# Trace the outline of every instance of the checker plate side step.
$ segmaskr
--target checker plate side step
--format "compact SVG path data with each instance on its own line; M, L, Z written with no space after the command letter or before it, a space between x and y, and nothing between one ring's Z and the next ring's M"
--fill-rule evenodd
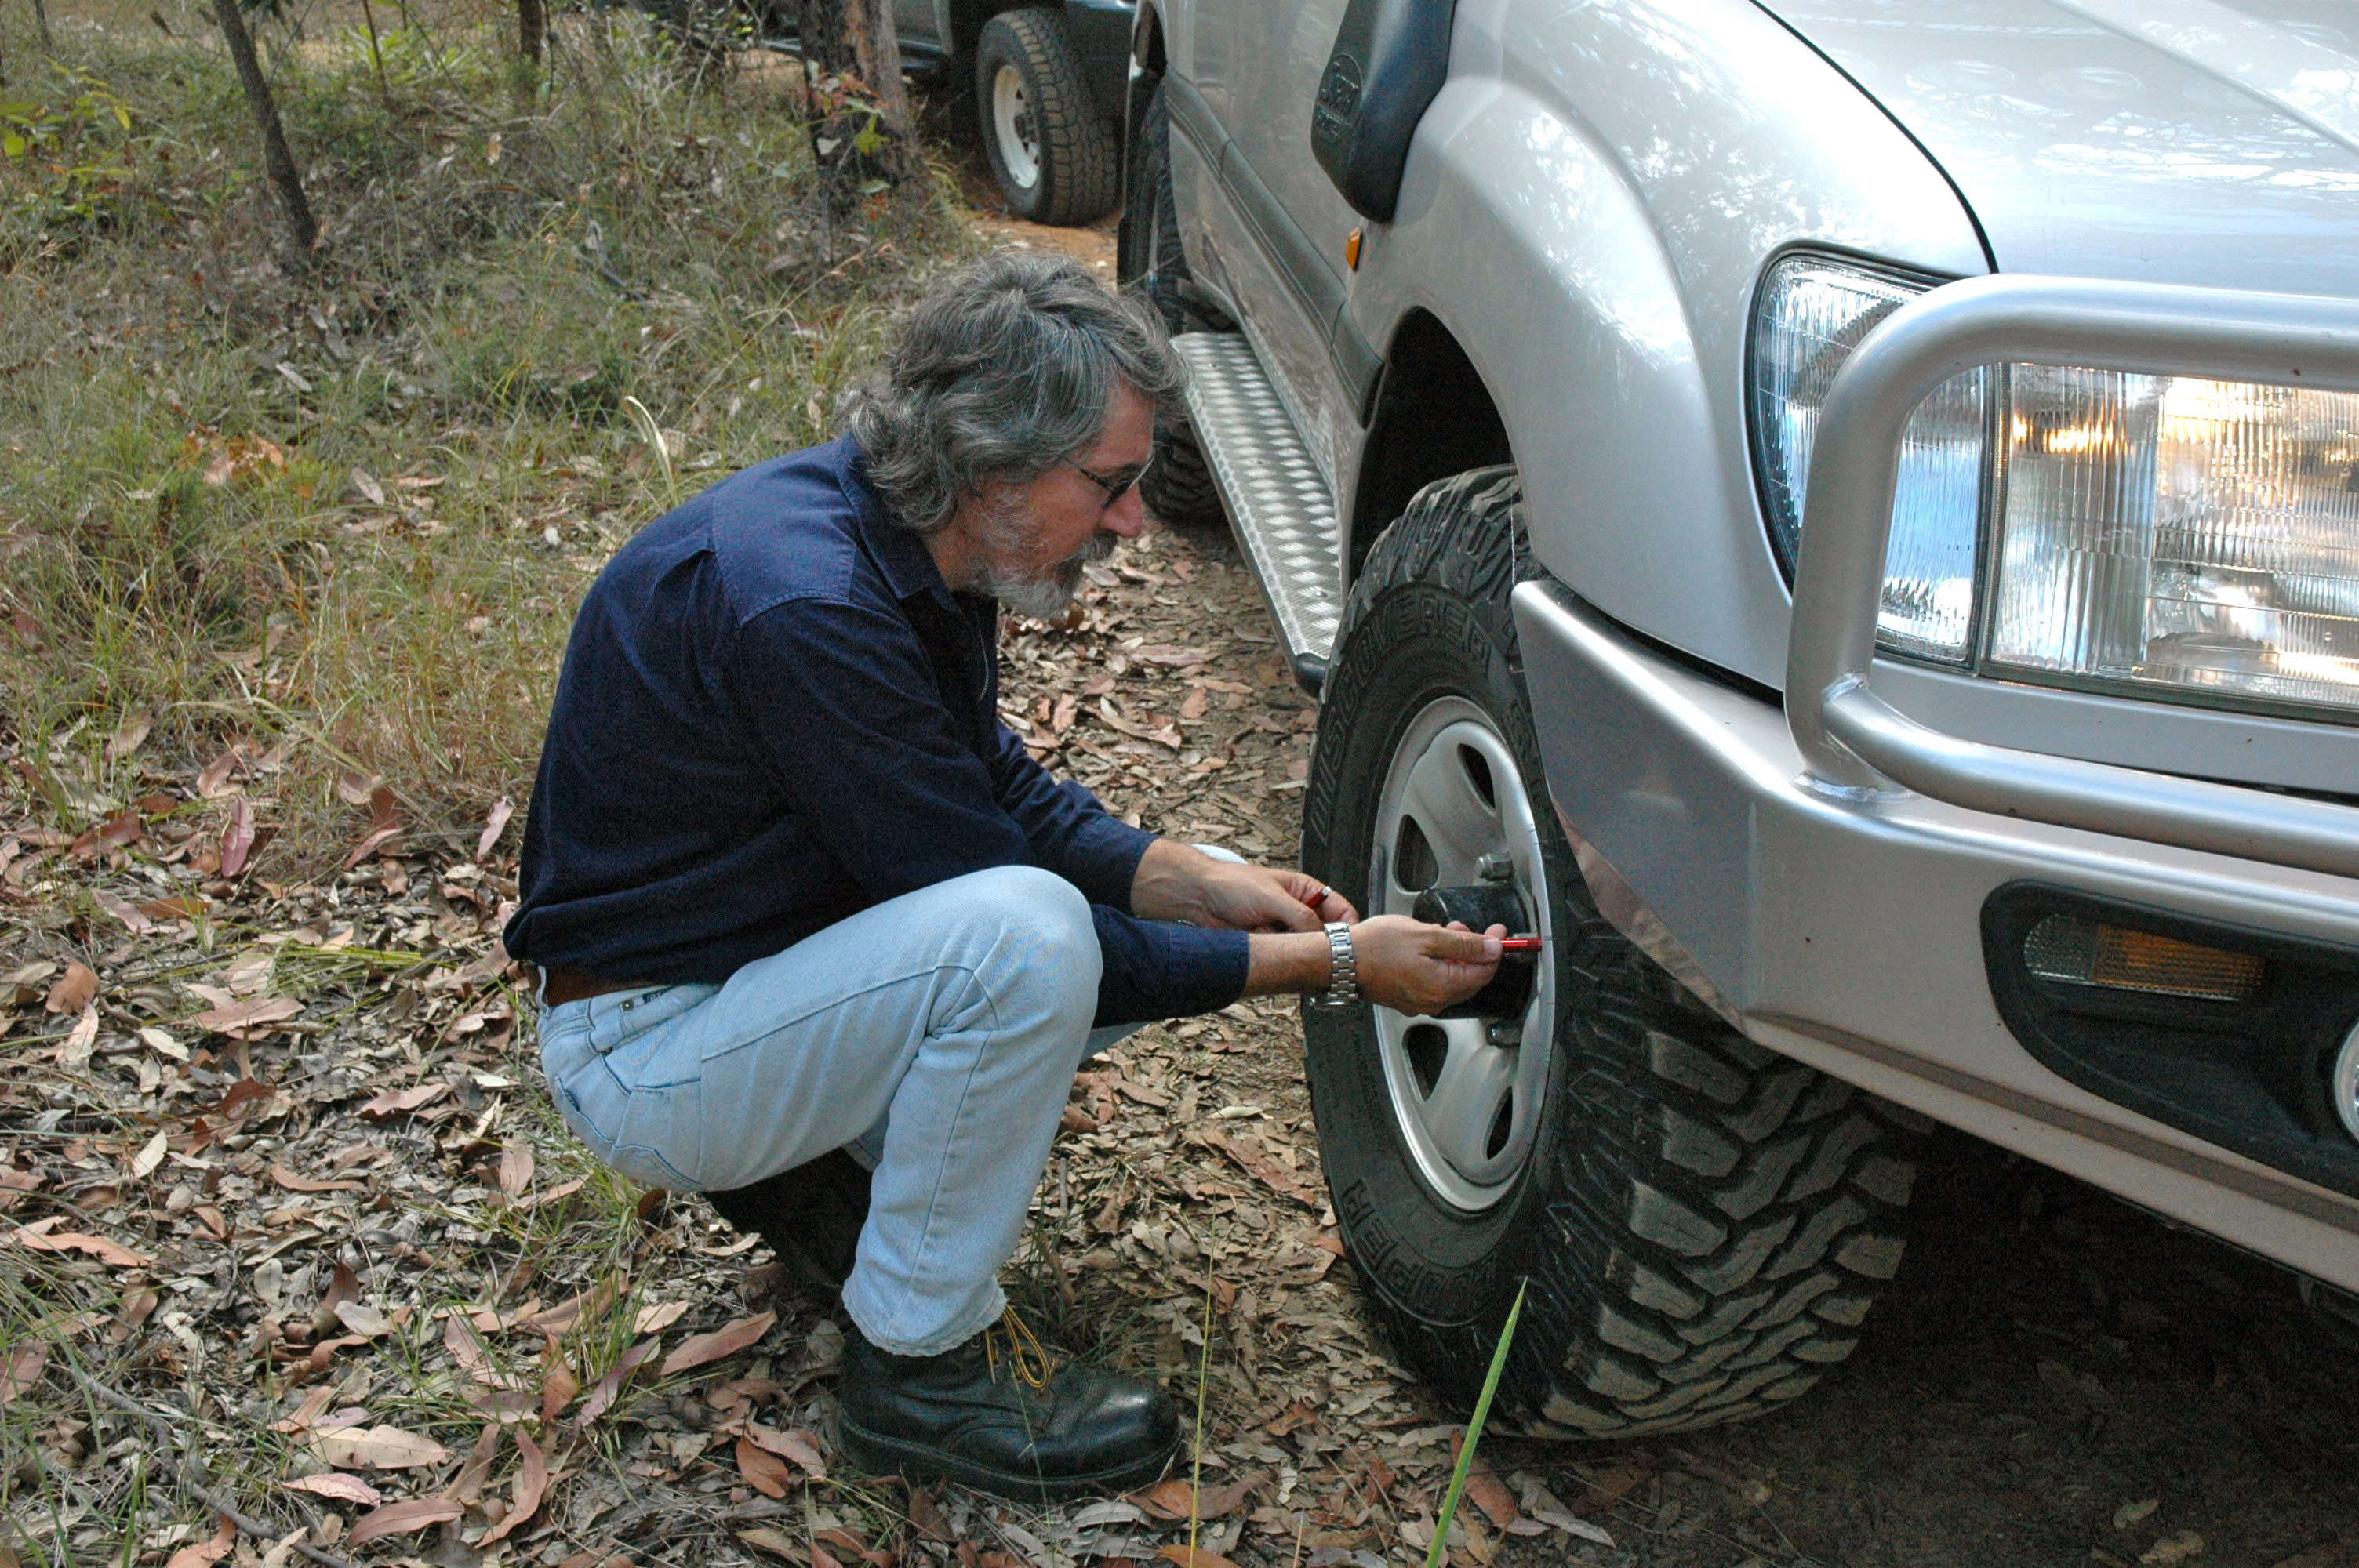
M1286 653L1299 681L1315 696L1332 657L1344 603L1339 520L1331 491L1243 334L1189 332L1172 340L1190 373L1186 401L1198 444L1207 459L1234 530L1272 611Z

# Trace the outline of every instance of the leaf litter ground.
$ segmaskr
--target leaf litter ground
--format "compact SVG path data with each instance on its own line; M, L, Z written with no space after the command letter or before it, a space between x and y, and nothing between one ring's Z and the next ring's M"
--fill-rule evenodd
M95 850L62 830L25 825L0 842L12 898L91 900L80 938L11 966L0 1240L10 1295L0 1383L27 1539L99 1552L150 1434L78 1392L81 1368L167 1415L246 1510L354 1560L587 1564L608 1562L1027 1564L1187 1554L1188 1468L1138 1496L1042 1510L846 1474L827 1434L842 1323L779 1287L766 1249L727 1231L696 1198L632 1190L589 1162L549 1109L530 1048L529 1007L495 940L513 885L512 831L455 851L408 853L397 833L324 886L223 879L216 830L160 832ZM1943 1274L1901 1292L1865 1361L1798 1411L1761 1427L1584 1451L1490 1439L1453 1537L1458 1563L2160 1562L2208 1559L2334 1568L2354 1513L2324 1478L2349 1471L2347 1409L2289 1377L2270 1338L2310 1334L2271 1274L2070 1185L1963 1151L1927 1243ZM1207 1370L1199 1560L1362 1568L1420 1558L1460 1431L1365 1326L1324 1195L1290 1004L1255 1002L1137 1034L1082 1073L1009 1285L1053 1347L1154 1374L1189 1402ZM1076 627L1011 629L1005 711L1042 758L1157 830L1282 860L1292 846L1315 707L1291 687L1234 550L1219 536L1160 530L1095 569ZM133 1552L188 1568L223 1555L212 1519L151 1477ZM227 803L268 784L269 759L233 757L155 788ZM1994 1314L1969 1298L1977 1276L2013 1275L2024 1299ZM1939 1482L1919 1496L1861 1435L1875 1432ZM2204 1423L2209 1476L2172 1468L2172 1439ZM354 787L354 842L384 833Z

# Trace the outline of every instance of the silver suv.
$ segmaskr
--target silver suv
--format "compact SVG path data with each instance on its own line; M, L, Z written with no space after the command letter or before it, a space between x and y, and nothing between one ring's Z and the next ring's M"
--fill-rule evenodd
M1229 516L1322 719L1304 808L1303 864L1370 910L1504 919L1544 946L1456 1017L1311 1007L1308 1069L1334 1208L1370 1297L1408 1357L1451 1398L1471 1401L1519 1281L1530 1293L1496 1407L1526 1433L1602 1436L1701 1426L1774 1408L1847 1356L1901 1254L1919 1135L1938 1119L2299 1271L2312 1295L2348 1305L2359 1268L2359 17L2335 0L1149 0L1134 32L1122 271L1161 308L1193 371L1190 427L1163 432L1149 499L1169 518Z

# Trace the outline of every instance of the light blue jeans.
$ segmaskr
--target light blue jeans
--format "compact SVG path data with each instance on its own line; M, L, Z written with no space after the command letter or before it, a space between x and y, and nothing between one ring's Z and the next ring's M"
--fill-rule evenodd
M1046 871L1011 866L973 873L875 906L735 972L724 985L686 984L614 992L544 1010L539 1029L543 1065L560 1115L599 1158L635 1182L682 1190L737 1188L845 1146L875 1171L870 1211L842 1300L856 1326L874 1345L900 1355L932 1355L960 1345L996 1319L1006 1304L996 1275L1016 1247L1080 1063L1136 1026L1092 1031L1102 961L1088 903L1071 884Z

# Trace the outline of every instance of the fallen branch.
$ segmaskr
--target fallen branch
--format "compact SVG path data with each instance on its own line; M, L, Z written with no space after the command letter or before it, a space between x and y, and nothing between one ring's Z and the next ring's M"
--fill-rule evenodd
M182 1453L179 1460L158 1454L156 1461L170 1480L245 1535L276 1545L285 1534L242 1512L226 1494L206 1485L190 1473L202 1467L192 1453ZM164 1417L79 1369L70 1367L64 1368L86 1393L122 1412L136 1418L165 1436L177 1449L185 1446L180 1433ZM297 1541L292 1550L322 1568L358 1568L351 1560Z

